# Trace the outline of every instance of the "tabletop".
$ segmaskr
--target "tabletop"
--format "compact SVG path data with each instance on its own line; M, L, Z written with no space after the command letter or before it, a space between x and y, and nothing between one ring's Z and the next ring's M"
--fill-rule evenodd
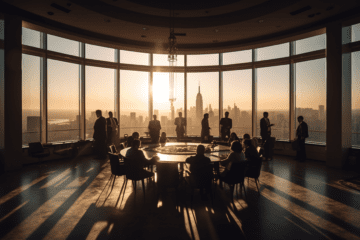
M196 155L196 147L202 143L166 143L165 145L151 144L147 146L139 149L144 151L146 157L150 158L156 155L160 158L158 162L171 162L184 163L188 157ZM212 146L212 144L201 144L205 146L206 150L205 156L210 158L211 162L218 162L225 158L229 153L231 149L227 146ZM120 151L121 156L126 156L126 153L129 148L126 148Z

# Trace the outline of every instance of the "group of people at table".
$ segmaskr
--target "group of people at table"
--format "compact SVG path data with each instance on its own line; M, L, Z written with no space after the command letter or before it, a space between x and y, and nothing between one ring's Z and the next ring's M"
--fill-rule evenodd
M118 137L117 130L119 126L117 119L113 117L112 112L109 112L109 118L103 118L101 110L97 110L96 114L98 118L94 125L94 148L100 158L106 158L107 146L116 143L120 141ZM269 152L271 136L271 127L275 125L270 123L268 112L264 112L263 117L260 121L260 134L262 139L263 155L266 161L270 157ZM305 144L305 138L309 137L308 132L308 127L301 115L297 117L299 124L296 133L298 146L297 151L296 160L304 161L306 159ZM220 119L221 134L221 138L224 142L228 138L229 145L235 140L239 140L235 132L231 132L232 124L232 120L229 116L229 112L225 112L225 118ZM148 127L151 139L153 143L164 143L168 140L164 131L160 136L161 125L156 115L153 115L154 120L151 120ZM210 137L209 114L205 113L201 123L202 127L201 132L201 143L208 143ZM177 142L184 138L186 122L186 119L182 117L182 113L179 111L179 117L175 118L174 124L176 125ZM254 139L252 144L256 146Z

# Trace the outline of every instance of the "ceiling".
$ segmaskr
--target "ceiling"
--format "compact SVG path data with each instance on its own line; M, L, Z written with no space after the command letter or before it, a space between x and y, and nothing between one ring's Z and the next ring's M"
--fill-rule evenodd
M174 10L174 17L173 21L176 33L186 33L186 36L178 36L177 40L180 51L203 52L236 49L258 43L280 40L286 37L323 28L328 22L356 15L360 12L360 1L356 0L242 0L198 0L172 0L170 5L169 1L159 0L153 1L143 0L7 0L0 0L3 8L21 15L24 20L44 28L60 32L59 36L63 34L86 39L86 42L97 41L118 45L131 50L139 49L160 52L165 51L169 35L170 17L169 19L170 9Z

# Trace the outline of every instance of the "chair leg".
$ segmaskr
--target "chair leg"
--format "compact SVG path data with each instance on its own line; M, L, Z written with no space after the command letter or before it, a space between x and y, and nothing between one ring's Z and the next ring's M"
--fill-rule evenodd
M256 178L255 181L258 191L259 193L259 189L258 184L257 182L260 180ZM260 185L260 182L259 183Z
M137 181L133 181L134 187L134 191L136 195L136 185Z
M234 190L234 186L232 183L230 186L231 198L232 203L233 201L233 196Z
M241 193L242 191L242 187L244 189L245 199L246 202L247 200L247 196L246 192L245 185L244 183L240 183L241 189Z
M140 180L142 181L142 185L144 197L144 202L145 200L145 188L144 179Z

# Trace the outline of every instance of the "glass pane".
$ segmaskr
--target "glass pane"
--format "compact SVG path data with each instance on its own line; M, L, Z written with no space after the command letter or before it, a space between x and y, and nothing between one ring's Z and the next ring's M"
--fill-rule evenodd
M86 53L85 55L87 59L91 59L104 61L113 62L115 61L115 49L104 47L97 46L89 44L86 44L85 49L86 49Z
M153 54L153 66L169 66L168 57L168 55L166 54ZM184 55L177 55L177 59L176 66L184 66Z
M113 69L102 68L89 66L85 66L85 74L86 78L85 83L85 91L86 113L86 139L90 139L93 138L94 128L93 130L94 124L97 119L95 111L101 109L103 117L108 118L108 112L110 111L114 112L115 108L115 70Z
M40 32L30 29L28 29L23 27L22 30L22 44L25 45L33 47L40 48Z
M199 55L187 55L187 66L206 66L219 65L219 54L203 54Z
M223 56L223 65L235 64L251 62L252 60L252 50L246 50L244 51L240 51L224 53Z
M40 57L22 54L22 131L23 135L22 142L24 146L31 142L40 142L40 77Z
M267 60L281 58L290 56L289 55L289 43L285 43L283 44L275 45L267 47L257 49L257 61Z
M128 64L141 65L150 65L149 58L150 55L147 53L134 52L132 51L120 50L120 63Z
M77 64L68 63L49 59L48 62L48 142L54 142L72 140L80 140L79 127L79 65Z
M167 137L171 136L172 137L176 136L174 121L180 111L184 115L184 73L174 73L174 85L170 84L169 77L169 73L158 72L154 72L153 79L153 104L154 114L157 115L157 119L161 122L161 132L166 132ZM171 99L173 99L173 108L171 105ZM169 86L173 86L172 90Z
M219 136L219 109L218 111L219 103L219 72L209 72L205 73L188 73L187 80L187 136L201 136L201 122L203 118L205 113L209 113L209 117L210 135L215 136L215 137Z
M5 21L2 19L0 19L0 39L3 40L4 40L4 32L5 28L4 30L5 25Z
M57 52L61 53L75 56L79 56L79 42L67 39L52 35L48 34L47 36L48 44L48 50Z
M271 124L275 124L271 129L271 136L276 138L276 140L289 140L289 65L282 65L273 67L261 68L257 69L257 84L258 88L257 91L258 95L257 100L257 136L260 136L260 119L263 118L263 112L268 112L269 114L268 118L269 118Z
M4 87L4 50L2 49L0 49L0 149L4 149L4 94L5 96Z
M359 23L355 25L352 25L352 42L355 42L360 40L360 23Z
M295 43L296 49L296 54L300 54L318 50L325 49L326 47L326 34L322 34L322 35L315 36L308 38L296 41L296 45Z
M124 137L124 134L128 134L128 136L131 136L133 132L138 132L142 136L146 136L145 132L148 132L149 114L149 94L148 96L149 88L149 72L132 71L124 70L120 70L120 137Z
M356 52L353 52L351 57L352 63L351 70L352 68L352 97L351 95L352 101L352 145L360 147L360 51Z
M235 132L240 138L247 132L251 137L252 127L252 71L251 69L245 70L229 71L223 72L223 112L224 116L226 111L229 112L229 116L232 120L232 127L231 132Z
M297 117L301 115L304 117L304 122L308 123L309 133L309 138L306 139L307 142L313 142L326 143L326 58L318 59L304 62L296 63L296 108L295 115L296 127L298 126Z

